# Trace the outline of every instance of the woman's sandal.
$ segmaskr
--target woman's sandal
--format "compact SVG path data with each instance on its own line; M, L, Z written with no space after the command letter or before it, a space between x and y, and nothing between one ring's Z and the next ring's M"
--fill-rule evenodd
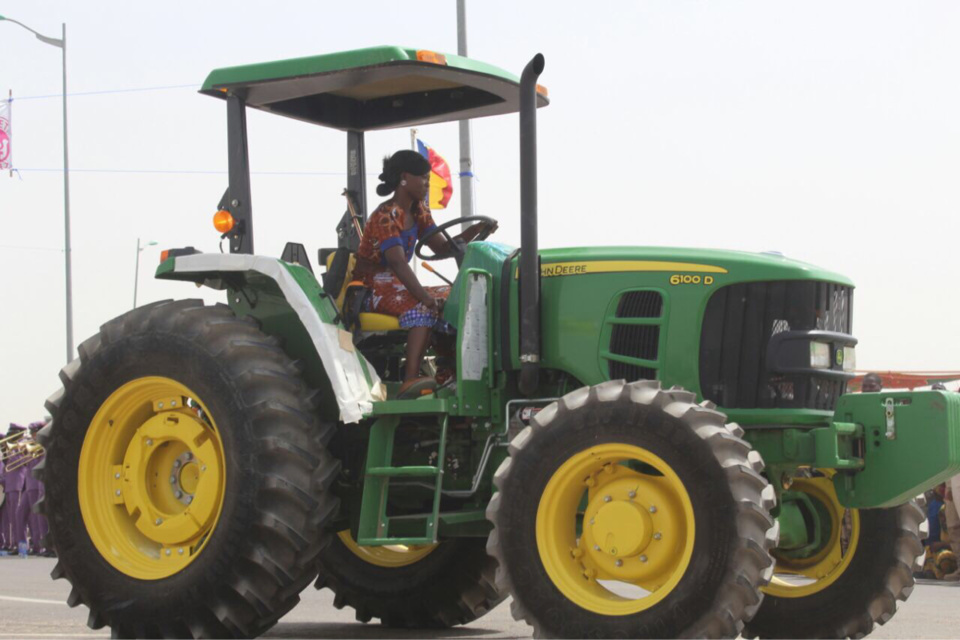
M414 399L434 393L437 387L437 383L435 379L431 377L423 376L424 377L412 378L403 383L397 393L396 399L400 400L407 399Z

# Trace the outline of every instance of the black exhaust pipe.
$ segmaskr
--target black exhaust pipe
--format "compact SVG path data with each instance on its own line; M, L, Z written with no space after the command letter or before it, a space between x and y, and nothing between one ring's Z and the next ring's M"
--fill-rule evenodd
M546 65L543 54L537 54L524 68L520 81L520 165L521 199L521 248L519 268L520 303L519 308L519 335L521 368L518 388L524 395L532 396L539 386L540 346L540 271L537 230L537 157L536 140L537 80Z

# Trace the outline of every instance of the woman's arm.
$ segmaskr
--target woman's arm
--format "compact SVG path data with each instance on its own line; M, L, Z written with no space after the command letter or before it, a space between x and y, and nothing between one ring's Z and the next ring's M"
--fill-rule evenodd
M432 310L439 311L439 307L438 303L423 287L405 259L405 255L402 247L397 245L387 249L384 254L387 263L410 293L427 308Z

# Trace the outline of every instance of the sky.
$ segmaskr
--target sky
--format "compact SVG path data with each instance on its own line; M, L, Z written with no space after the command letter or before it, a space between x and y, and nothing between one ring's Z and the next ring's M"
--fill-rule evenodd
M960 300L954 297L960 193L960 3L932 0L921 3L852 0L844 2L688 1L607 2L468 0L469 55L518 74L533 53L544 53L551 106L538 112L540 247L623 245L682 246L777 252L845 274L856 282L854 323L860 369L960 370ZM151 278L162 248L189 245L216 252L219 238L210 221L227 182L225 104L195 92L213 68L391 44L456 53L455 0L254 3L222 0L169 2L0 0L0 13L56 38L66 22L75 344L96 333L100 324L132 308L137 241L159 243L140 252L138 302L199 296L216 303L223 294ZM5 308L0 320L0 421L30 422L43 416L42 401L59 387L57 372L65 361L61 53L15 25L0 21L0 97L13 90L14 176L0 175L0 286ZM253 111L248 116L257 253L278 256L287 241L303 242L310 253L335 243L334 228L344 209L346 135ZM496 241L519 245L518 121L515 115L472 122L477 212L500 220ZM368 135L368 199L373 204L379 157L410 145L408 129ZM456 123L422 127L418 135L456 166L459 155ZM434 216L441 222L460 211L457 188L450 209Z

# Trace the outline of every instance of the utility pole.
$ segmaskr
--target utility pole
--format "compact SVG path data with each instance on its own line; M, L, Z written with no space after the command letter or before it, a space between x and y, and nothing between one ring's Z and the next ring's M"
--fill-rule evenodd
M470 120L460 120L459 126L460 164L459 168L461 208L461 218L474 215L474 204L471 137ZM467 57L466 0L457 0L457 14L458 56Z

